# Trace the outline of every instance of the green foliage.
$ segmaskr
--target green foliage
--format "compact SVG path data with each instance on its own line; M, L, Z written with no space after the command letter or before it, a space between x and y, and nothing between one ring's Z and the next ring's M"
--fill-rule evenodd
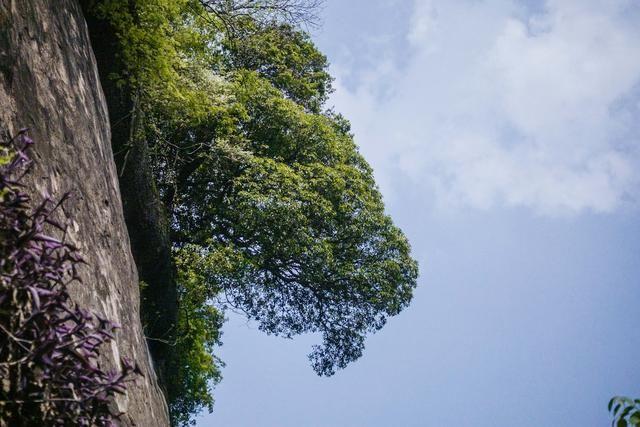
M172 360L170 370L172 374L167 385L171 412L174 424L187 425L192 415L206 407L210 412L213 407L212 387L221 380L220 367L223 363L212 354L216 345L220 345L221 327L224 320L223 314L209 303L209 296L212 290L207 287L203 272L207 270L207 265L202 264L206 261L196 253L196 248L185 247L176 253L176 263L179 271L178 284L180 303L175 350L176 358Z
M608 409L612 416L613 417L612 426L617 427L624 427L631 426L635 427L640 426L640 399L632 399L620 396L616 396L611 399L608 404Z
M4 147L0 147L0 168L9 164L12 158L10 151Z
M247 20L246 24L232 37L224 38L224 48L229 52L226 57L226 65L229 69L236 70L241 69L255 71L268 80L288 98L314 112L319 112L328 95L331 91L331 85L332 79L327 70L328 65L326 57L318 51L307 33L298 30L286 24L276 25L270 25L260 29L254 21Z
M204 257L224 258L225 262L210 262L209 285L224 292L230 303L257 321L263 331L288 337L309 332L322 333L323 345L315 347L310 357L315 370L320 374L330 375L362 355L366 333L381 329L388 317L399 313L410 301L417 274L417 264L410 258L408 241L387 216L370 168L358 152L342 118L307 112L254 72L240 72L236 80L236 99L247 111L238 121L239 134L232 144L226 142L212 143L200 166L189 178L176 204L174 226L177 243L199 245Z
M192 119L207 115L212 105L212 100L201 93L212 94L216 91L208 91L212 72L206 72L206 67L215 61L216 54L208 47L215 43L220 32L216 25L212 25L198 0L101 0L96 6L99 15L108 20L116 29L121 47L119 53L120 58L125 67L119 74L110 76L122 85L129 85L137 95L145 111L161 110L166 113L171 112L176 119L182 112Z
M101 11L118 29L126 69L117 77L137 95L142 136L152 151L154 170L160 194L171 219L180 301L176 348L168 394L174 423L184 424L202 408L212 409L211 387L220 380L220 361L211 355L219 341L224 308L230 306L243 311L267 333L289 337L310 332L322 336L322 344L314 347L309 357L316 372L328 376L362 355L366 335L382 328L389 317L397 314L410 303L417 276L417 263L411 258L408 240L387 215L369 165L358 152L346 119L322 108L332 87L326 57L317 50L307 34L288 22L266 19L261 8L259 20L249 13L228 14L229 8L219 11L196 0L105 0L99 5Z

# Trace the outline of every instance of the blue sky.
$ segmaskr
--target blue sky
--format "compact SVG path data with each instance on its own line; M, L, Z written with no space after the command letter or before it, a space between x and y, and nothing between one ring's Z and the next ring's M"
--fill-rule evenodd
M287 340L266 336L241 318L230 314L219 354L227 362L223 381L217 388L215 413L198 418L198 426L460 426L483 427L520 426L607 426L606 402L614 394L640 395L640 219L638 207L640 163L640 2L629 0L557 0L541 2L462 0L328 0L323 14L324 25L313 36L330 60L337 87L331 102L352 121L357 143L373 167L390 213L408 235L422 270L413 304L368 341L363 358L330 378L318 378L305 359L317 337L308 336Z

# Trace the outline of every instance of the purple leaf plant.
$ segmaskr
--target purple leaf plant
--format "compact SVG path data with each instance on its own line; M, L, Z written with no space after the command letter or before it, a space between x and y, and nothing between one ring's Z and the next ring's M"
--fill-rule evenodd
M114 400L116 395L125 393L127 383L141 373L135 364L124 358L118 370L105 370L100 365L100 347L114 339L116 324L82 308L72 301L69 294L69 286L80 281L77 268L84 262L77 250L66 238L66 226L55 220L52 215L70 195L65 195L57 202L48 197L34 207L31 198L22 189L21 181L31 164L27 153L33 142L28 136L26 130L21 130L16 137L0 145L0 426L68 426L119 426L123 413L118 413Z

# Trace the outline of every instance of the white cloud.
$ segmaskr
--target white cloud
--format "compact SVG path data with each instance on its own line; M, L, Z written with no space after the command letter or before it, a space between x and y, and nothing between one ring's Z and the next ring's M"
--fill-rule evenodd
M541 214L570 215L586 211L611 212L638 198L640 179L640 132L632 113L639 110L640 58L640 5L632 1L549 0L541 10L531 12L515 1L417 0L407 40L414 52L407 65L395 66L382 51L378 68L357 71L361 77L357 88L350 90L340 84L340 66L333 100L339 110L352 119L359 144L374 166L384 192L393 194L393 177L400 173L409 178L441 206L487 209L497 206L528 207ZM380 94L379 87L392 88L391 94Z

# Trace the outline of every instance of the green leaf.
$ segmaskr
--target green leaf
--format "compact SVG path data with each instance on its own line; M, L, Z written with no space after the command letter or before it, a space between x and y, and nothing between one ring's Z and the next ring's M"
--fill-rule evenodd
M608 404L608 411L611 412L612 410L613 405L616 400L616 397L612 397L614 398L611 398Z
M622 412L619 416L621 418L626 418L630 413L630 412L634 410L634 407L632 406L627 406Z

